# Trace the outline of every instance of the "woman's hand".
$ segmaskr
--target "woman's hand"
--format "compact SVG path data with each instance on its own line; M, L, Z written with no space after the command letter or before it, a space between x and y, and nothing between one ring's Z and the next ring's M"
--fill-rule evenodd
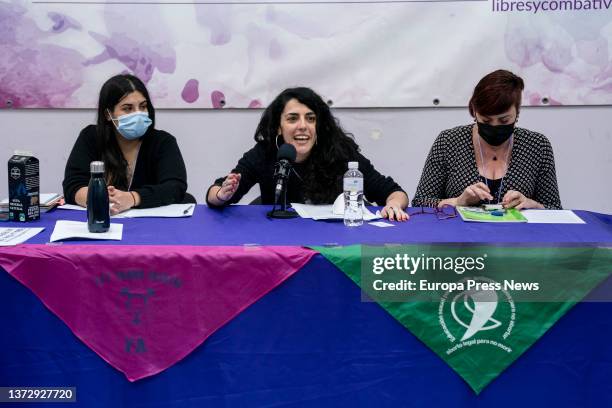
M87 203L88 187L81 187L76 193L74 199L77 205L79 205L83 207L87 207Z
M441 207L442 205L449 204L455 206L467 206L476 204L483 200L492 200L494 199L490 192L489 188L484 182L478 182L469 186L464 190L460 196L453 199L440 201L442 202L437 206Z
M514 208L518 210L524 209L535 208L543 209L545 207L534 200L528 198L520 192L513 190L508 190L503 198L502 202L503 208Z
M389 195L385 207L382 209L381 214L383 218L387 218L391 221L404 221L408 220L409 216L404 210L408 205L408 197L404 192L398 191Z
M123 212L137 205L137 201L139 197L138 193L126 191L124 191L117 189L113 186L108 186L109 201L111 205L110 209L111 215L115 215L119 213Z
M213 204L218 205L222 205L231 199L237 190L241 179L241 174L230 173L225 179L220 187L214 187L210 189L209 194L208 201Z

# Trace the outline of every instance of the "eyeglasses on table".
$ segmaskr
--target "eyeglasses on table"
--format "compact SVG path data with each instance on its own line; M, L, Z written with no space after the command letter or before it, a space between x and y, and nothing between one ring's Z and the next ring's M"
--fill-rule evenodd
M453 218L459 216L454 206L449 205L445 205L441 207L413 207L413 211L409 212L410 216L413 216L423 214L435 214L439 220L443 220Z

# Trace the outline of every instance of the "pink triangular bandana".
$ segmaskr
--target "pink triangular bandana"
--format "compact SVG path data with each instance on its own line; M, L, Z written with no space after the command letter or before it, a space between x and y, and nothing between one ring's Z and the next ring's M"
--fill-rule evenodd
M301 247L215 247L169 246L45 245L22 245L0 249L0 266L35 293L47 307L69 326L73 333L111 365L124 373L131 382L161 372L186 356L220 327L293 274L308 262L315 252Z

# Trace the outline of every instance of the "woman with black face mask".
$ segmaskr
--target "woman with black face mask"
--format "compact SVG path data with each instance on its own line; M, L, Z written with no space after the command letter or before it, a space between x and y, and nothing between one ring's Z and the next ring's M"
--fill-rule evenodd
M483 77L476 86L469 104L469 111L475 123L443 131L436 139L428 155L412 205L425 207L466 206L485 204L501 204L505 208L525 209L530 208L561 209L552 148L547 138L541 134L516 126L519 114L524 83L521 78L506 70L497 70Z

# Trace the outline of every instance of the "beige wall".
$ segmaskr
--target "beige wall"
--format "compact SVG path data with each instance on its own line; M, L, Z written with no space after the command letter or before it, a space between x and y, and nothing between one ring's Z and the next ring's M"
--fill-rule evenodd
M612 126L610 121L612 107L556 107L522 108L520 126L543 133L550 139L554 149L562 202L565 208L584 209L612 214ZM471 122L466 109L450 108L412 108L408 109L343 109L335 111L345 129L353 133L363 152L382 173L392 176L413 196L425 158L435 136L443 129ZM261 114L261 110L158 110L156 117L158 127L176 135L187 166L190 192L202 203L205 189L214 178L228 172L246 150L253 145L252 135ZM33 151L41 162L41 192L60 192L66 158L81 128L95 121L95 112L91 110L0 110L0 158L7 160L16 149ZM7 181L0 183L0 196L7 197ZM1 179L7 180L7 167L3 164L0 174ZM258 191L252 191L243 201L258 195Z

